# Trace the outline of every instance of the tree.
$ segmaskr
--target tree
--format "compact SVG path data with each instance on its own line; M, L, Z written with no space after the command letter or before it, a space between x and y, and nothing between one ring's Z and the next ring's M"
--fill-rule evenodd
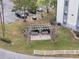
M54 6L55 10L57 7L57 0L51 0L50 6Z
M57 6L57 0L38 0L39 4L39 5L43 5L46 6L47 12L48 14L49 12L49 8L48 7L54 6L55 9Z
M16 10L21 10L24 14L25 16L25 12L29 7L31 0L14 0L15 6L15 10L18 11ZM24 21L26 21L26 18L24 18Z
M37 6L36 2L37 4L37 0L14 0L15 5L15 9L18 10L27 10L31 9L32 10L36 10Z
M31 12L36 13L37 5L37 0L31 0L29 4L29 6L28 11Z
M18 10L24 11L23 12L25 16L25 11L27 10L32 11L36 11L37 6L36 5L37 0L14 0L15 5L15 9ZM26 20L24 17L24 22Z
M27 29L26 33L28 34L26 34L27 40L27 44L30 48L31 46L31 38L29 28L28 26Z
M44 0L37 0L37 6L43 6L44 4Z
M53 22L52 26L51 24L51 30L50 28L51 32L51 42L56 42L57 32L58 28L57 27L56 22Z
M48 8L50 4L50 1L52 0L45 0L46 10L47 8L47 13L49 13L49 8Z
M5 38L4 6L3 6L3 0L1 0L1 8L2 8L2 14L0 15L1 16L1 27L2 27L2 35L4 36L2 38L4 39ZM2 16L1 15L2 15Z

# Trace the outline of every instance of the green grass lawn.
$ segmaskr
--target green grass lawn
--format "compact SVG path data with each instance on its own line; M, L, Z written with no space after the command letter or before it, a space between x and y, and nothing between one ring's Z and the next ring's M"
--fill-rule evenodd
M43 41L45 40L41 41L32 41L31 46L30 48L27 44L27 40L23 35L21 31L21 30L24 26L22 22L17 22L10 24L6 25L6 37L14 43L14 45L8 44L4 42L0 41L0 47L3 48L17 52L27 54L32 54L34 49L45 50L72 50L77 49L78 51L79 47L79 40L74 39L70 31L68 31L70 30L62 27L61 26L58 30L58 35L56 39L56 43L53 42L53 43L49 40ZM1 27L0 26L0 31L1 31ZM1 32L0 33L1 35Z

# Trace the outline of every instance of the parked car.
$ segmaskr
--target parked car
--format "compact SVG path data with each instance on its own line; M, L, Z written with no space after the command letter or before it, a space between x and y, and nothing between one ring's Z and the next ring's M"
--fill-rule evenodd
M38 7L37 10L39 12L45 12L46 10L46 9L42 7Z
M27 18L27 16L30 14L27 12L24 13L23 11L16 11L15 14L17 17L22 18L22 19Z
M33 15L32 18L33 20L37 20L37 16L35 15Z

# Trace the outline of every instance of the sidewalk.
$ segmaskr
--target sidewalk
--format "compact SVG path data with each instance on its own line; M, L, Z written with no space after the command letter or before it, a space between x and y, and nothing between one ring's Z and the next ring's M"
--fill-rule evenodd
M51 56L49 55L54 55L58 54L59 56L59 54L66 55L71 55L75 54L73 55L79 54L79 50L34 50L34 54L37 55L42 55L47 56L45 55Z

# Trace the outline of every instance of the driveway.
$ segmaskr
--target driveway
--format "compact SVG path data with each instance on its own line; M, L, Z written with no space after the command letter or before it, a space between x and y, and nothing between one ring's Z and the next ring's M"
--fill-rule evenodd
M38 56L40 57L36 56L33 56L21 54L13 52L3 49L0 48L0 59L79 59L79 58L68 58L56 57L42 57Z

